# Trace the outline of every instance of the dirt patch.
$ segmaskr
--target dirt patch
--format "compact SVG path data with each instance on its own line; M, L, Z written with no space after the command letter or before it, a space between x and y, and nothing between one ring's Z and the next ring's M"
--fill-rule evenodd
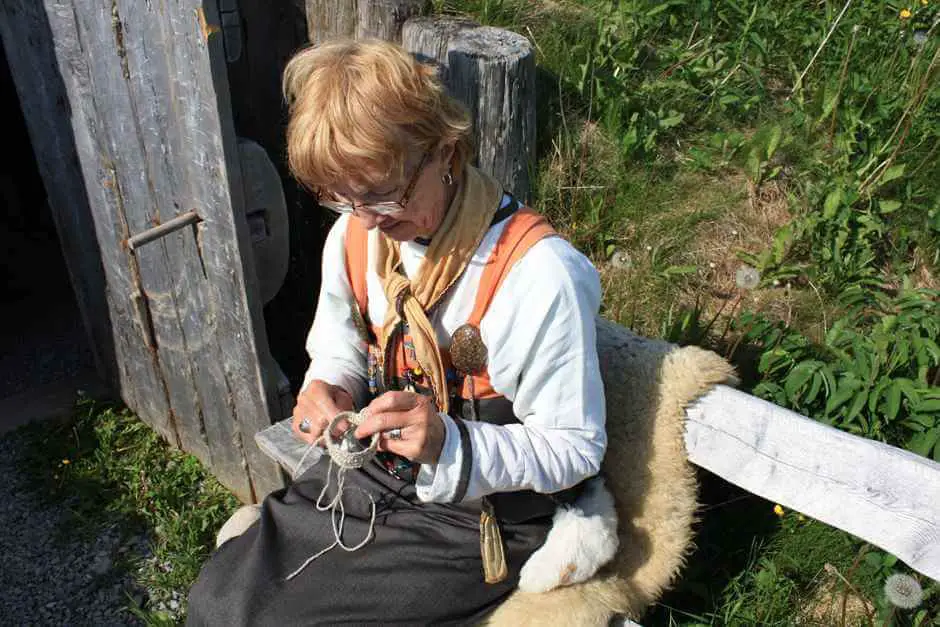
M843 581L831 567L822 572L822 579L799 610L795 621L797 625L818 626L846 626L871 625L875 613L875 608L872 602L860 595Z

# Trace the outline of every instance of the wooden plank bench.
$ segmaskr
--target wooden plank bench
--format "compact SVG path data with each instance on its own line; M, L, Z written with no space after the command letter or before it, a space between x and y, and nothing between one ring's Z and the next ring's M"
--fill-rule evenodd
M687 409L685 440L689 461L759 496L846 531L888 551L922 574L940 581L940 463L888 445L846 433L721 384ZM255 434L257 445L292 476L298 476L319 459L323 452L316 448L304 457L309 447L293 437L289 418Z

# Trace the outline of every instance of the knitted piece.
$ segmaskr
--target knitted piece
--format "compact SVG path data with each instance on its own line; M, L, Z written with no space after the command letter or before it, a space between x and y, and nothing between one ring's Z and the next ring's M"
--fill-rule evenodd
M334 430L344 421L352 425L349 429L353 429L364 421L366 417L365 413L346 411L335 416L321 436L330 458L326 481L315 504L318 511L329 511L335 539L334 543L307 558L298 568L286 576L285 580L289 581L298 575L312 562L337 546L348 552L356 551L364 546L372 538L376 513L376 504L371 494L362 491L370 501L372 509L369 530L365 537L355 546L347 546L342 539L343 524L345 519L345 511L342 499L345 488L345 475L348 470L360 468L375 457L380 436L378 432L372 435L369 446L361 450L350 450L344 446L345 435L338 438L333 437ZM336 474L336 495L325 505L323 501L329 488L334 465L338 467ZM315 442L308 451L315 447Z

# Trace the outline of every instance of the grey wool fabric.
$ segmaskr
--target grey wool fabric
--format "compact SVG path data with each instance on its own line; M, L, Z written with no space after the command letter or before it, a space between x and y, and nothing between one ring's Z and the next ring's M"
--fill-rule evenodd
M326 455L289 488L270 495L263 504L260 520L243 534L224 543L205 565L190 595L188 625L262 625L477 624L513 591L523 562L542 544L552 521L547 516L521 523L500 525L509 561L509 578L498 584L484 584L479 544L479 502L455 505L422 503L417 499L413 485L395 478L373 462L346 474L344 542L355 546L368 531L372 505L360 490L372 495L377 505L374 540L353 553L337 547L321 556L290 581L284 579L307 558L335 541L328 513L318 512L314 505L324 484L329 459Z

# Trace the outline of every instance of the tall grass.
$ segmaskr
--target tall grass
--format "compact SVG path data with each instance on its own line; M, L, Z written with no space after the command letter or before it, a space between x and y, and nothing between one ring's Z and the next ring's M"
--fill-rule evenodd
M940 3L929 0L897 2L762 2L695 0L484 0L444 2L437 7L518 31L533 41L539 66L539 154L536 203L600 269L605 290L604 314L644 334L710 346L734 361L752 392L854 433L889 442L940 460L940 158ZM653 624L928 624L938 613L936 584L929 584L926 609L905 613L887 606L880 588L887 573L903 567L895 559L844 534L789 513L777 521L769 504L757 501L747 510L718 506L705 520L699 549L677 591L652 616ZM739 515L777 523L752 546L748 532L708 535L709 520L736 530Z

